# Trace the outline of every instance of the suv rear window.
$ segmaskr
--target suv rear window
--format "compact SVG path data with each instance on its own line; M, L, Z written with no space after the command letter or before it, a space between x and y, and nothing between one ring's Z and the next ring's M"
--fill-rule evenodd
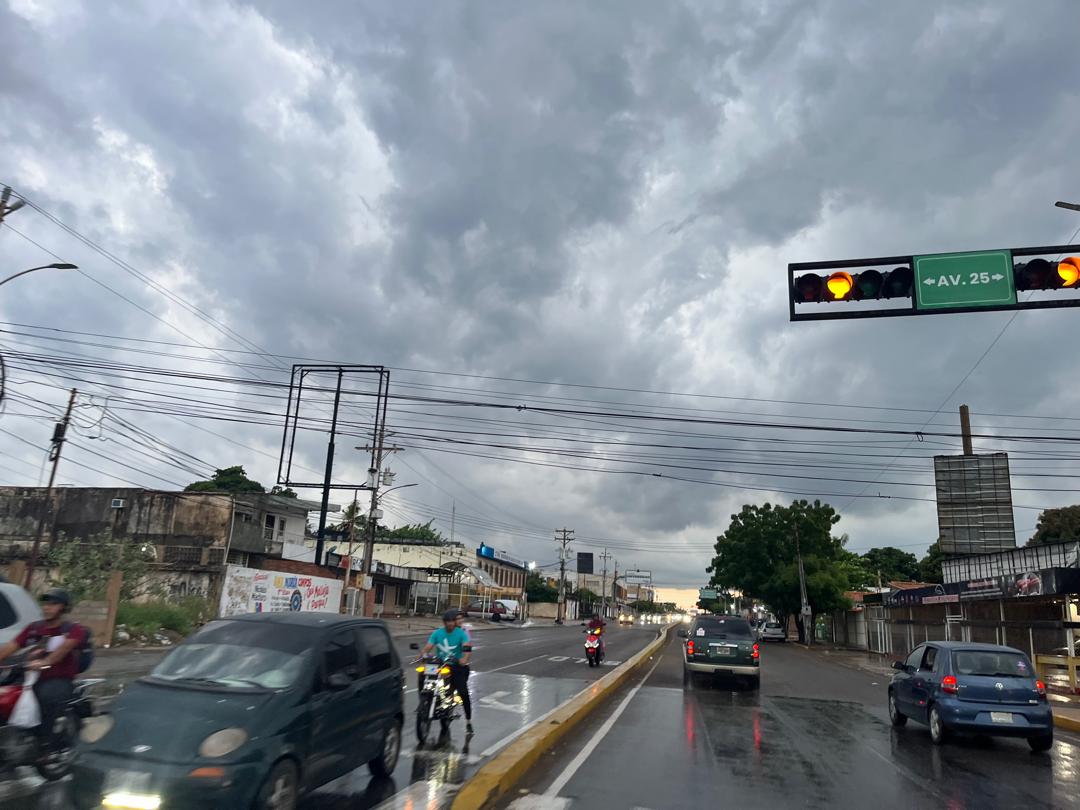
M728 618L724 617L700 618L696 621L694 628L694 635L703 635L713 637L740 639L748 639L752 638L750 626L746 620L735 617Z
M1030 678L1033 674L1025 656L1016 653L1001 651L960 650L954 653L954 664L957 674L963 675Z

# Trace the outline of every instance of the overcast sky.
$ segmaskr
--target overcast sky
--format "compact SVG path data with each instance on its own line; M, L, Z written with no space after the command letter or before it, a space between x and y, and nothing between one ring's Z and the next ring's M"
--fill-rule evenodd
M955 431L957 404L971 404L978 433L1080 436L1075 311L976 314L850 322L789 323L784 268L791 261L1066 243L1080 219L1052 202L1080 197L1080 63L1074 57L1080 9L1076 2L792 2L268 3L0 0L0 184L8 184L76 233L26 206L0 227L0 276L57 259L78 263L80 272L42 271L0 289L9 377L0 434L0 483L37 484L55 410L78 385L75 442L58 478L63 484L184 485L197 470L241 464L267 486L275 481L284 405L279 387L295 357L390 366L395 394L702 418ZM398 399L391 404L398 482L420 484L386 498L390 523L431 519L466 543L484 542L546 565L557 559L552 530L574 528L581 552L610 546L621 567L638 566L669 587L701 584L712 541L742 504L820 493L841 510L853 550L892 543L919 554L936 538L930 455L957 451L955 439L830 434L441 405ZM1015 503L1033 508L1076 502L1080 468L1065 455L1073 445L983 440L976 447L1013 451ZM355 452L370 412L358 399L350 409L357 436L339 442L337 481L360 482L368 463ZM229 380L155 378L148 370L102 371L101 361L180 370ZM298 451L309 476L322 468L325 437L304 435ZM1015 510L1020 541L1031 535L1038 509ZM96 368L65 366L74 354L94 359ZM205 418L246 413L256 425Z

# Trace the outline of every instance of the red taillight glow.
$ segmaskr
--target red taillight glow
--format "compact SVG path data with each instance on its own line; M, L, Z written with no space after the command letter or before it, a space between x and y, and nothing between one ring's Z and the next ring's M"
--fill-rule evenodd
M754 659L758 659L760 657L760 653L759 644L755 643L754 642L752 656Z
M958 694L958 683L956 677L949 674L942 679L941 686L942 691L947 694Z
M688 656L694 655L694 651L695 647L693 640L688 640L686 646L686 652Z
M1040 696L1046 696L1047 692L1046 686L1044 682L1040 680L1036 680L1036 690Z

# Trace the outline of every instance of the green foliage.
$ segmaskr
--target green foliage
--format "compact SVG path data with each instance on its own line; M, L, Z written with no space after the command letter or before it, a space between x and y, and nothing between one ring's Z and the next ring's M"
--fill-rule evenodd
M581 588L576 591L575 597L579 603L599 603L602 601L602 597L589 589L585 588Z
M558 600L558 589L550 585L537 573L533 572L528 574L526 581L526 594L527 598L530 603L556 603Z
M1034 545L1074 541L1080 540L1080 504L1064 507L1044 510L1039 517L1035 532L1026 545Z
M711 585L726 590L738 590L746 597L761 599L780 617L798 613L801 605L795 535L797 529L806 575L808 600L814 613L829 612L849 606L844 593L866 574L844 547L846 537L834 537L831 529L841 519L831 506L819 502L795 501L789 506L745 505L739 514L734 515L726 532L716 539L716 554L710 567Z
M243 466L234 466L229 468L217 469L210 480L196 481L184 488L186 492L219 492L242 493L264 493L265 489L261 484L248 478ZM276 494L284 494L283 491Z
M918 568L918 580L922 582L933 583L939 583L943 582L942 562L946 555L941 551L939 542L936 542L928 548L927 553L919 563Z
M419 541L437 544L441 544L445 542L443 535L436 529L432 528L432 520L424 524L412 524L398 527L382 534L384 537Z
M155 556L148 547L126 540L115 540L107 532L90 537L86 542L67 540L62 534L46 558L47 564L55 573L54 583L61 585L71 593L74 601L103 599L112 573L119 570L123 576L120 597L122 602L150 593L144 579Z
M117 624L123 624L134 635L150 635L162 629L169 630L184 636L189 635L197 626L213 617L214 611L210 601L202 598L193 597L178 601L154 600L142 603L124 602L118 607Z
M896 548L887 546L873 549L861 555L868 573L876 579L879 574L883 583L891 580L914 581L918 579L919 573L919 561L915 555Z
M269 494L281 497L297 499L298 497L297 493L290 488L274 485Z
M358 537L362 537L367 525L366 515L361 511L363 508L358 502L354 501L347 504L342 513L342 520L332 526L333 529L343 532L349 531L350 527L354 526L354 534Z

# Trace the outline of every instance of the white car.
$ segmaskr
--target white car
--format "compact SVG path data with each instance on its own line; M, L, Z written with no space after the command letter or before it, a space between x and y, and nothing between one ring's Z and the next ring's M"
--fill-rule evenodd
M766 621L762 627L759 634L760 640L773 640L786 641L786 632L780 623L775 621Z
M42 613L39 605L30 594L21 587L12 583L0 580L0 646L14 639L22 629L31 623L42 618Z

